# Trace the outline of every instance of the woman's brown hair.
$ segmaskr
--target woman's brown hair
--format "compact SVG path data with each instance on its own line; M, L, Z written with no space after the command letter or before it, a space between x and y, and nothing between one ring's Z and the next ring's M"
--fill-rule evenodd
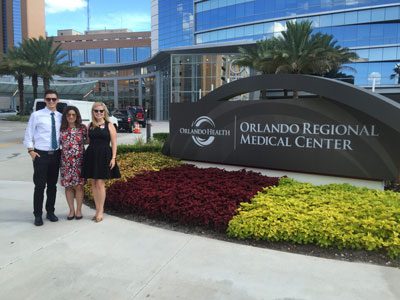
M61 129L59 130L64 130L68 128L67 114L72 110L73 111L76 113L75 127L79 128L82 127L82 120L80 112L78 108L74 106L66 106L64 110L63 111L61 125Z

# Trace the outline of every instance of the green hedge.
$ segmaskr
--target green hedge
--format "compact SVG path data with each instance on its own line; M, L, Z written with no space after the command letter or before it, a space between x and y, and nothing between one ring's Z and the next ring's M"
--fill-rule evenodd
M10 116L5 119L8 121L12 121L27 122L29 121L29 117L31 116L28 115L17 115L13 116Z
M161 152L162 146L162 142L152 141L150 143L146 143L126 144L122 144L117 146L117 154L121 154L135 152Z
M281 178L279 186L265 189L257 194L249 203L242 203L237 215L230 221L227 232L229 236L244 239L250 238L259 240L280 241L287 241L302 244L314 244L324 247L330 247L372 250L384 249L393 258L400 257L400 194L389 191L380 191L364 188L360 188L345 184L335 184L316 186L306 183L300 183L288 178Z
M166 141L169 135L169 133L154 133L153 135L153 139L157 141L159 141L163 143Z

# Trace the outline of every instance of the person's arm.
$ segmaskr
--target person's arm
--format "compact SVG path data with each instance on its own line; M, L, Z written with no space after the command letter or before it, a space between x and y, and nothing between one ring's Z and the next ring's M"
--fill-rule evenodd
M40 155L36 152L34 150L34 139L35 121L35 114L32 114L29 119L29 121L27 127L25 131L24 141L23 143L27 149L28 152L32 159L33 161L36 157L36 156L40 157Z
M85 125L85 135L86 133L85 140L85 144L89 144L90 142L89 133L90 125L89 123L86 127Z
M110 168L113 169L116 163L117 145L117 134L115 128L113 124L109 122L108 125L111 139L112 157L110 163Z

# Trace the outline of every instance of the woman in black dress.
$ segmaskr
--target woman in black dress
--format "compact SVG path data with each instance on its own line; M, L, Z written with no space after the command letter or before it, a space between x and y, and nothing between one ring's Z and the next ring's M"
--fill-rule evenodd
M89 145L85 152L84 159L83 178L91 179L91 187L96 209L96 213L92 220L99 222L103 221L104 205L106 196L105 181L106 179L117 178L121 177L116 161L117 145L117 135L116 130L112 123L110 123L108 118L109 114L107 108L104 103L97 102L92 105L92 121L89 125L88 129Z

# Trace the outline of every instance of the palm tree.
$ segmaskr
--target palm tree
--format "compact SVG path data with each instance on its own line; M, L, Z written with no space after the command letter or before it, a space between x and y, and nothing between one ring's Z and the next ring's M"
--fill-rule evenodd
M396 64L394 70L393 68L394 74L392 74L390 75L390 79L395 79L397 75L397 84L400 84L400 64Z
M287 21L286 26L287 30L282 32L280 36L265 40L257 43L255 49L247 50L243 48L239 50L240 54L239 59L243 65L249 66L264 73L314 74L322 76L334 70L338 70L346 63L356 59L358 56L347 48L343 48L338 46L332 35L322 34L323 33L312 34L312 21L292 22ZM297 91L294 91L294 97L297 98Z
M24 99L24 79L29 73L33 66L31 63L25 60L22 52L21 48L11 48L3 58L0 63L0 73L14 76L18 84L19 100L19 112L21 115L25 114Z
M63 61L63 60L67 54L62 54L60 49L61 45L54 46L53 38L46 39L42 37L37 38L31 38L23 42L22 47L25 59L34 65L34 70L31 74L34 97L37 98L38 77L42 77L43 81L43 85L45 90L50 88L50 82L53 78L54 75L74 75L78 72L78 68L72 67L70 61Z
M235 60L235 64L242 67L250 67L255 70L260 72L262 74L274 74L278 66L279 66L276 58L273 51L276 46L276 41L272 39L266 39L268 40L257 41L255 47L246 48L242 47L239 47L239 57ZM260 90L260 99L267 99L267 94L266 90Z

